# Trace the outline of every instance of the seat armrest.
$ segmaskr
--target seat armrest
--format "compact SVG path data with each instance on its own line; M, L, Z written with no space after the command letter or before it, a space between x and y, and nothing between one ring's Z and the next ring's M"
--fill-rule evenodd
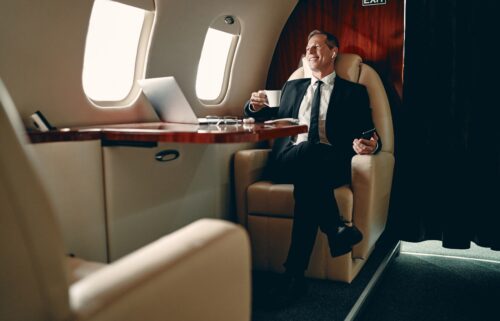
M247 222L247 190L250 185L262 179L264 170L266 166L271 149L253 149L251 150L246 150L238 151L235 155L234 167L235 171L235 184L236 198L237 212L239 223L246 226Z
M353 224L360 229L364 236L362 242L353 248L353 257L366 258L385 228L390 197L394 164L394 157L392 153L382 151L375 155L357 155L352 158L352 177L351 186L354 194L353 207Z
M250 319L250 268L250 251L248 238L246 232L242 227L225 221L209 219L201 219L131 254L77 282L70 287L70 299L71 307L78 320L150 320L216 321L229 320L234 321ZM196 301L196 307L191 305Z

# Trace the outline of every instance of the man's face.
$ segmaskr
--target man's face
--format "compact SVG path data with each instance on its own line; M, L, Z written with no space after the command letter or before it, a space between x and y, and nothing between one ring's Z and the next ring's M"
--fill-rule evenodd
M329 70L333 65L333 58L336 54L337 48L335 47L330 49L326 43L327 37L324 35L318 34L311 37L307 44L306 51L306 58L309 64L310 70L318 72L325 72Z

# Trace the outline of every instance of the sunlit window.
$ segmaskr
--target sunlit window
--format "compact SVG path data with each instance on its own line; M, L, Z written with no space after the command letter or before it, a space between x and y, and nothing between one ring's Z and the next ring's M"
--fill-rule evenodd
M225 93L224 85L229 75L229 70L238 36L211 28L209 28L206 35L199 63L196 82L196 92L199 99L208 103L217 103L221 101Z
M134 81L138 47L145 16L145 10L115 2L107 0L96 0L93 7L89 25L86 43L83 70L83 88L87 96L94 101L122 101L130 94Z

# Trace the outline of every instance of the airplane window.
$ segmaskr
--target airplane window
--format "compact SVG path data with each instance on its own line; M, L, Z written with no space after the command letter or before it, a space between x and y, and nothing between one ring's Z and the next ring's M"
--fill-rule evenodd
M231 66L237 43L239 36L239 24L231 30L227 26L224 28L208 28L201 54L198 69L196 83L196 92L199 99L204 103L211 105L220 103L226 94ZM227 16L220 19L224 19L226 26L228 21L230 17L232 26L235 21L234 17Z
M137 65L136 63L141 32L145 19L145 10L113 1L103 0L95 0L90 20L85 49L82 80L85 94L93 101L99 105L107 105L106 102L117 102L124 101L131 93L134 83Z

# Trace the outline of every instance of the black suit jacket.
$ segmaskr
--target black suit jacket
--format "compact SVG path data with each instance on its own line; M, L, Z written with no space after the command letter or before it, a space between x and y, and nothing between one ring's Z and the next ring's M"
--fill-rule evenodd
M353 139L361 137L362 132L374 127L372 119L368 96L366 88L362 85L348 81L336 76L333 90L330 99L327 113L326 124L326 134L330 144L334 147L340 158L344 159L350 163L350 159L355 155L352 145ZM245 106L245 114L260 121L276 118L298 118L299 108L304 96L311 81L309 77L286 82L282 90L281 99L279 108L264 108L255 113L250 110L250 102L248 101ZM287 148L293 146L292 137L283 137L275 140L273 147L273 154L277 155ZM381 139L377 151L379 151L382 145Z

